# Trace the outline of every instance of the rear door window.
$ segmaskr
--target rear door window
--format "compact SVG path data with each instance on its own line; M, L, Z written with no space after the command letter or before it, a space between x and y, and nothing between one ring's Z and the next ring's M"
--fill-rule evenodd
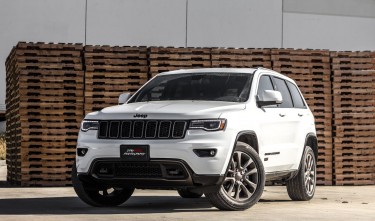
M302 98L302 96L295 85L292 83L288 81L287 80L287 85L289 89L292 96L293 103L295 108L306 108L306 106Z

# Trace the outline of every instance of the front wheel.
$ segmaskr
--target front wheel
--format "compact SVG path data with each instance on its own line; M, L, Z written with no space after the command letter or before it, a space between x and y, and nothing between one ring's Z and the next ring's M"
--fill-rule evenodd
M205 194L209 201L216 207L222 210L244 210L249 208L258 202L263 192L265 181L265 174L263 165L257 152L248 144L241 142L237 142L234 153L231 159L229 167L224 180L219 191L217 192Z
M107 187L109 186L103 187L99 187L92 184L87 183L83 182L78 178L77 173L76 163L74 162L72 169L72 181L74 189L79 198L83 201L89 205L97 207L105 207L116 206L120 205L129 199L134 192L134 188L129 188Z
M307 201L313 198L315 192L316 184L316 162L315 155L310 146L306 146L302 159L298 173L295 177L287 181L286 185L288 194L291 199L295 201Z

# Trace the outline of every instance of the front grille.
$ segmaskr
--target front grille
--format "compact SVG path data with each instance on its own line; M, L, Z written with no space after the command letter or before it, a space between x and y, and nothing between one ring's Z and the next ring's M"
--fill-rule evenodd
M99 162L94 165L93 172L97 177L110 177L114 176L120 178L120 177L125 178L140 178L144 177L153 178L160 178L163 176L162 171L160 164L156 163L126 162L113 162L115 163L107 162Z
M162 173L161 168L159 164L147 163L149 164L141 163L119 163L115 164L115 176L118 177L128 177L132 178L143 177L156 178L160 178L162 177Z
M127 120L123 121L119 120L111 120L107 121L100 121L98 136L99 139L180 139L184 138L188 125L188 121L170 120Z
M188 177L188 173L185 169L180 163L172 162L117 162L103 161L99 161L95 163L91 172L94 175L99 178L154 178L177 179L185 179Z

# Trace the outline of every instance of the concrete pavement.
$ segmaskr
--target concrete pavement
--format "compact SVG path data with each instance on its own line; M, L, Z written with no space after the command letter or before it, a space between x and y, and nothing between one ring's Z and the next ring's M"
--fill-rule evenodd
M359 220L375 220L375 186L353 187L318 187L315 197L311 202L293 202L288 198L285 187L279 186L275 187L267 187L260 202L250 209L245 211L237 212L220 211L210 205L204 197L200 199L181 199L175 191L149 190L137 190L130 200L121 206L113 208L96 208L88 206L79 200L76 196L73 189L68 187L64 188L0 188L0 221L26 219L30 221L37 220L116 220L145 220L149 221L158 220L223 220L227 221L242 220Z
M357 220L366 221L375 220L375 186L360 186L356 187L348 186L342 187L338 186L334 187L318 186L314 199L308 202L294 202L289 199L285 187L281 186L266 187L260 202L248 210L239 212L220 211L210 205L208 201L203 197L199 199L183 199L179 197L176 191L148 190L137 190L128 202L118 207L112 208L94 208L83 203L76 195L72 187L56 188L22 188L6 187L4 183L6 170L2 162L0 162L0 221L17 220L39 221L44 220L123 220L142 221L183 220L210 221L263 220L346 220Z

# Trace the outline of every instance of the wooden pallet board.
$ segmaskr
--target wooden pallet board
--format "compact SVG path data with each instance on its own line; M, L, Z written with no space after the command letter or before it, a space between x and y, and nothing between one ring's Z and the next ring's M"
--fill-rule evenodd
M329 56L330 54L331 53L327 50L323 50L305 49L293 49L283 48L281 49L271 49L271 54L274 55L290 55L309 56Z
M35 42L37 43L31 42L19 42L16 46L17 49L22 49L39 50L43 50L47 49L54 50L70 50L81 51L83 48L83 44L79 44L63 43L53 43Z
M224 67L233 68L251 68L262 67L269 68L273 65L271 65L271 61L212 61L212 67L217 68L226 68Z

